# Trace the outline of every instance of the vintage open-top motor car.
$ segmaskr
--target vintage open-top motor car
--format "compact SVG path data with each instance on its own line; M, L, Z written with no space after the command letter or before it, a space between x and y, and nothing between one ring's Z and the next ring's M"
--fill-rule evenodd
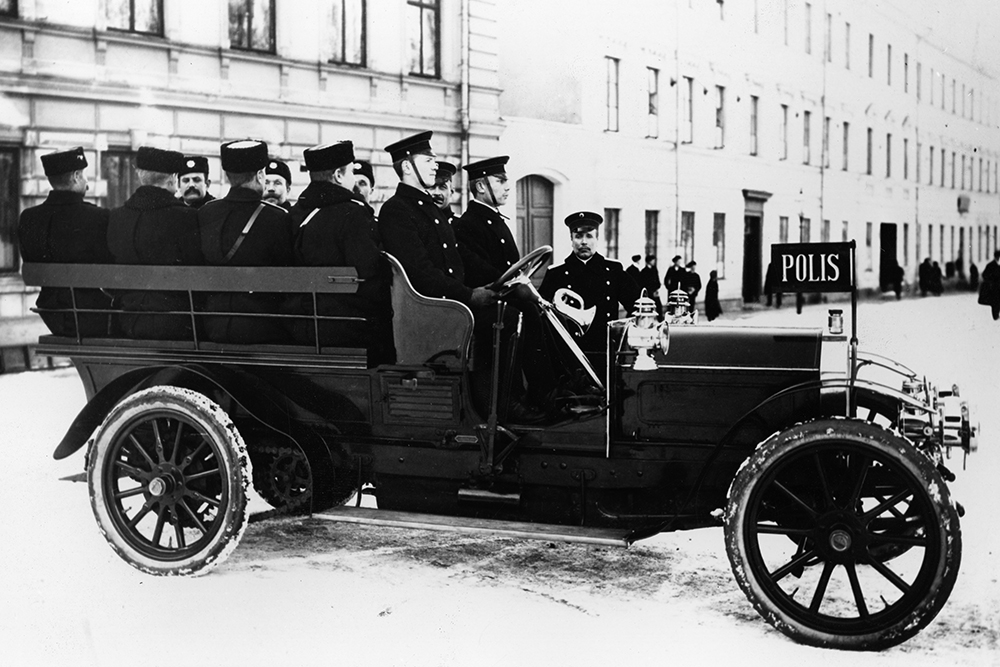
M505 413L509 389L499 379L515 348L500 350L510 337L495 336L493 358L470 358L474 314L461 303L418 295L396 259L386 256L393 275L391 293L396 362L368 368L364 349L295 345L242 345L207 342L199 338L199 291L338 294L358 289L352 268L169 267L26 264L22 272L28 284L82 288L178 290L188 292L195 336L184 341L42 336L37 353L72 358L89 398L54 453L60 459L86 447L86 467L93 512L111 547L132 566L152 574L200 574L220 563L237 544L249 520L247 502L250 486L280 514L299 513L336 520L466 530L623 546L664 531L724 525L725 542L736 580L758 611L779 630L806 644L851 649L878 649L903 642L928 624L944 605L958 574L961 553L960 508L948 494L946 456L952 447L972 452L977 436L956 386L942 391L916 373L888 359L841 350L834 364L822 356L842 338L821 330L659 324L646 308L609 326L607 367L593 368L549 303L537 302L562 351L568 376L584 377L599 393L563 394L544 423L516 424ZM528 277L552 255L547 246L524 257L496 286L506 294L533 290ZM478 396L469 379L473 367L493 373L489 395ZM894 387L867 377L875 369L895 376ZM360 507L362 492L374 495L378 508Z

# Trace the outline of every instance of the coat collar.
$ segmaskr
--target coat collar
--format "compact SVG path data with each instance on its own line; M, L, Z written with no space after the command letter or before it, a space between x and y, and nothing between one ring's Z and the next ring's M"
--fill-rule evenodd
M304 208L309 210L328 206L352 200L360 201L355 197L354 193L339 185L326 181L312 181L300 195L297 201Z
M61 205L79 204L84 202L84 194L68 190L51 190L47 196L46 203Z
M422 190L401 182L397 186L395 195L408 199L417 201L420 205L429 206L434 210L438 210L436 206L428 193Z
M162 209L177 206L187 208L187 205L182 200L177 198L172 192L163 188L147 185L140 186L124 204L125 207L140 211Z

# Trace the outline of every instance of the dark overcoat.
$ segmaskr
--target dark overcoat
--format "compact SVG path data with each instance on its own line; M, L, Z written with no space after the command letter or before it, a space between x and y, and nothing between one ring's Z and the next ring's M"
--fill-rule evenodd
M204 263L198 224L198 211L187 206L170 191L154 186L142 185L122 206L110 211L108 230L108 247L116 263L151 265L200 265ZM185 291L122 291L116 298L125 312L120 315L121 330L129 337L148 339L188 339L192 337L191 318L186 315L136 315L137 311L143 313L179 310L190 311L189 298Z
M390 285L391 273L380 249L373 210L350 191L333 183L316 181L307 186L291 210L290 217L297 231L296 250L297 263L308 266L350 266L355 268L361 281L355 294L321 295L317 297L317 311L322 315L365 318L365 322L348 321L344 322L327 321L320 324L321 344L368 348L371 364L385 363L392 355ZM314 333L301 325L305 324L311 329L311 322L300 322L294 328L296 339L312 341ZM308 312L312 308L299 308L298 312Z
M217 266L290 266L294 263L293 248L294 239L292 223L287 212L278 206L262 200L260 193L246 187L232 187L224 198L212 200L197 210L202 250L206 264ZM202 317L205 337L212 341L239 343L285 342L287 336L282 324L277 318L212 317ZM209 293L204 296L204 308L209 311L224 312L280 313L284 297L278 294L248 293L225 292ZM260 211L249 230L243 233L249 221L259 207ZM239 245L231 256L227 257L239 240Z
M383 249L399 260L416 290L424 296L450 298L469 305L473 289L465 285L465 269L453 228L427 193L406 184L399 183L395 194L384 203L379 212L379 228Z
M26 209L21 213L18 231L21 256L25 261L60 263L111 263L112 259L107 246L108 210L85 201L83 194L65 190L52 190L42 204ZM40 309L68 309L74 307L70 288L43 287L36 302ZM72 314L41 312L41 317L52 333L63 336L76 336L76 322ZM105 314L79 314L80 336L100 336L109 334L109 316ZM98 289L77 289L76 294L76 306L80 308L111 309L111 296Z
M583 262L574 254L570 254L561 265L549 267L539 291L543 298L551 300L558 289L565 288L571 289L582 297L585 308L596 307L594 318L588 330L576 338L582 350L597 363L602 360L607 347L607 323L619 318L619 305L630 315L640 291L635 282L625 271L620 262L607 259L596 252L587 262Z
M475 200L471 200L467 209L455 224L455 231L466 266L465 283L472 288L493 283L509 268L521 258L512 234L504 218L500 212Z

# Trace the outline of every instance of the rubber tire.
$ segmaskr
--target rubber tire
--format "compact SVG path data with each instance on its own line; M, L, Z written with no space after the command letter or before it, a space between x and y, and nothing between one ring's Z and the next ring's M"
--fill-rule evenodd
M248 523L247 494L252 476L251 463L242 437L224 410L206 396L188 389L169 386L155 386L126 397L115 406L103 422L94 440L88 464L88 482L92 508L99 528L115 552L130 565L143 572L154 575L203 575L224 561L240 541ZM176 560L157 559L136 548L115 522L108 504L102 481L112 446L133 425L152 413L172 413L180 419L197 425L200 431L210 436L211 446L222 470L220 497L226 501L216 512L219 527L203 547L187 557Z
M725 542L731 566L737 582L754 607L772 626L798 642L814 646L851 650L879 650L900 644L916 634L930 623L947 601L957 579L961 558L961 534L958 515L944 481L931 461L899 435L866 421L836 418L809 422L775 434L761 444L739 469L730 487L725 518ZM889 458L917 479L934 514L937 531L929 537L936 539L940 554L923 597L906 615L888 625L857 634L837 634L808 625L791 615L768 596L751 564L744 527L748 514L748 503L771 468L813 444L832 440L853 442ZM937 494L927 492L936 487Z

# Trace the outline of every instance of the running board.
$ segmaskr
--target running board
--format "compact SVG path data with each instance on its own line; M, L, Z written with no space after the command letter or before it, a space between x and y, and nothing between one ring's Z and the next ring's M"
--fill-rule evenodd
M506 537L590 544L605 546L628 547L627 530L557 525L446 516L352 507L337 507L311 514L312 518L338 522L475 534L488 534Z

